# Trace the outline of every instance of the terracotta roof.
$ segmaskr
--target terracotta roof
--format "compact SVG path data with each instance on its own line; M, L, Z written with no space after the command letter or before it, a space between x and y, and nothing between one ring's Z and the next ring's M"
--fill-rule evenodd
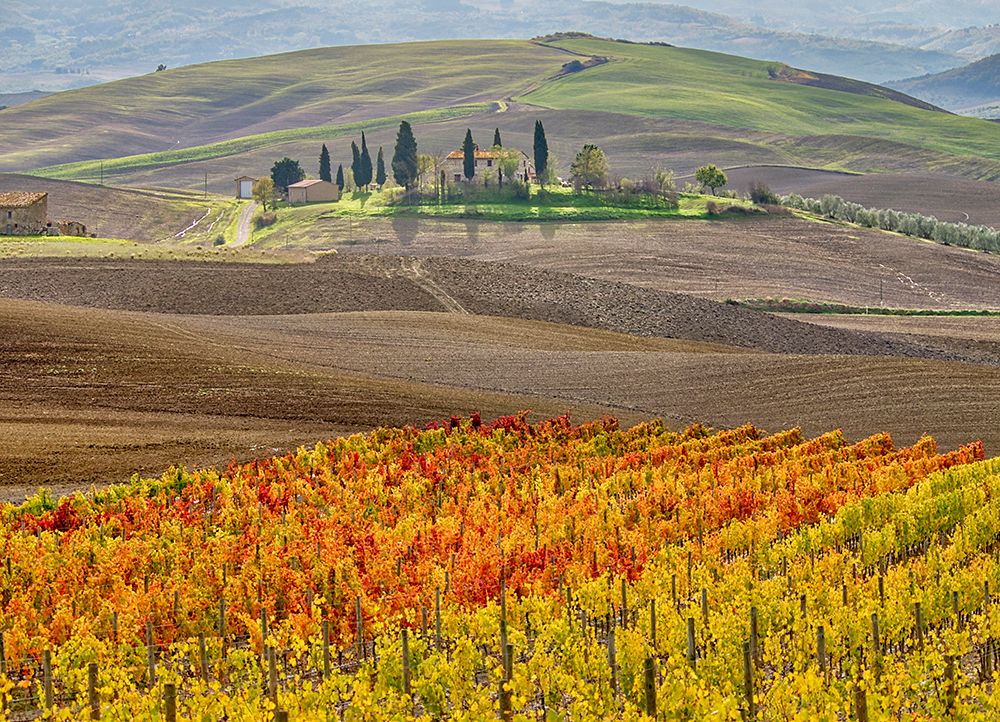
M316 179L311 179L309 180L305 180L292 184L287 187L292 188L303 188L310 187L322 183L326 183L327 181Z
M0 193L0 208L26 208L31 206L47 197L47 193L43 192L9 192L5 193Z
M486 151L482 150L476 150L475 155L476 159L496 159L499 155L494 151L490 150ZM464 159L464 151L460 150L457 150L450 153L447 157L449 159Z

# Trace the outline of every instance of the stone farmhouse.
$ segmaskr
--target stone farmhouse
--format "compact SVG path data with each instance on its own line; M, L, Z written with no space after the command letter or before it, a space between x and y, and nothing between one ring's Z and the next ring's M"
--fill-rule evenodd
M48 213L47 198L48 194L43 192L6 192L0 194L0 234L7 235L36 235L48 233L47 219Z
M491 179L495 181L497 177L497 162L498 154L492 150L481 150L477 148L475 155L476 173L472 181L486 183ZM468 182L464 174L464 151L456 150L449 154L441 166L441 171L446 181L450 183L461 183ZM520 158L517 175L519 180L526 182L535 181L535 170L532 162L523 151L516 151Z
M38 235L61 236L87 236L86 226L78 221L66 220L54 223L48 219L48 194L44 192L0 192L0 235L17 236Z

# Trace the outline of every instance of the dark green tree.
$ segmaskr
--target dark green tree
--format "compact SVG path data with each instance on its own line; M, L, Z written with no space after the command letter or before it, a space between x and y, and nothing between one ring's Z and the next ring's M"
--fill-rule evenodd
M361 158L359 149L356 142L352 141L351 146L352 154L352 158L351 170L355 188L359 188L363 185L361 181L362 176L361 171Z
M541 120L536 120L534 132L534 147L535 173L540 182L544 182L548 166L549 154L548 144L543 126Z
M275 188L283 193L287 193L289 185L299 182L305 178L305 174L297 160L293 160L287 157L285 157L273 164L271 171L271 177Z
M383 147L380 146L377 154L376 173L375 181L380 191L387 181L386 168L384 158Z
M400 123L391 166L396 183L408 190L415 184L418 176L417 145L411 126L406 120Z
M328 182L332 182L331 165L329 152L327 147L324 143L322 146L319 162L319 179Z
M464 175L467 180L473 180L476 170L476 162L475 157L476 145L473 139L471 129L467 129L467 133L462 147L464 163L463 166Z
M500 132L498 127L497 129L496 127L494 136L493 147L498 148L503 146Z
M364 186L366 189L372 185L374 175L372 159L366 141L365 133L362 131L362 141L360 157L360 169L363 177L357 183L358 186Z
M336 178L336 183L341 192L343 192L346 185L343 166L341 163L338 167Z

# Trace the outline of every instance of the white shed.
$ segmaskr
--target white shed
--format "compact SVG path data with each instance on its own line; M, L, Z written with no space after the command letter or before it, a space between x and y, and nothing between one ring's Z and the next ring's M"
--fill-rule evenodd
M236 199L253 199L252 189L255 179L247 176L243 176L235 179L237 191Z

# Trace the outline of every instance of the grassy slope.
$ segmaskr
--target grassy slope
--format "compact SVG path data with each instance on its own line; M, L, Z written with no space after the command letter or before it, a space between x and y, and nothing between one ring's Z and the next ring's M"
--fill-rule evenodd
M55 95L4 112L4 131L0 138L0 169L16 170L68 162L182 148L278 130L342 123L499 99L518 92L557 72L568 59L561 51L520 41L494 41L484 40L325 48L249 59L216 62L191 66Z
M452 42L324 50L196 66L48 98L15 111L46 110L46 119L26 130L23 116L11 113L0 144L0 168L10 163L31 165L50 177L94 180L100 164L87 162L52 167L46 160L119 156L138 147L152 152L105 162L105 172L123 183L196 188L205 174L228 181L212 188L226 193L233 173L263 173L276 156L315 157L316 143L355 134L363 125L380 144L391 145L399 114L411 114L422 148L434 152L455 147L470 124L479 136L499 125L510 142L528 148L534 117L543 117L564 168L581 143L596 141L609 150L616 172L642 173L659 164L685 171L709 159L723 164L780 163L862 171L934 171L983 179L1000 178L1000 125L913 108L887 99L769 79L768 70L782 71L783 66L704 51L586 39L558 41L558 49L520 41L474 43ZM564 51L611 57L609 64L555 80L546 80L571 56ZM99 101L108 107L109 124L66 138L64 115L76 120L101 118L90 106ZM535 108L514 104L510 113L491 113L492 103L517 93ZM156 89L166 82L171 112L150 108ZM134 86L142 91L121 108L139 109L120 117L114 100ZM348 63L360 63L372 77L363 83ZM185 135L176 149L163 139ZM222 98L208 102L214 83ZM177 132L160 127L176 119ZM29 146L23 139L33 135L40 141ZM242 86L244 95L234 94L229 86ZM153 150L144 145L149 138L158 139Z
M585 55L605 55L613 58L610 64L549 82L520 99L549 108L598 111L609 109L644 116L700 121L717 125L798 137L831 136L883 139L953 156L976 156L1000 162L1000 128L988 122L926 111L883 99L769 79L768 70L773 64L710 52L680 48L627 44L591 39L557 41L556 46Z

